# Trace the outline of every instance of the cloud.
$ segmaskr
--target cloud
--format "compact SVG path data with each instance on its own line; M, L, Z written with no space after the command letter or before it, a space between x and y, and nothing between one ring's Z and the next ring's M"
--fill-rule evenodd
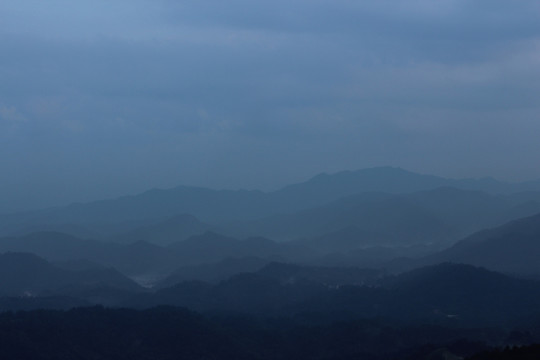
M0 171L11 184L29 183L26 179L47 179L47 184L74 182L61 198L76 200L81 186L89 186L87 198L154 187L190 183L219 187L273 187L321 172L380 165L392 165L447 175L492 175L504 177L540 177L529 165L540 147L532 136L538 129L534 122L539 112L540 80L540 6L537 1L469 0L364 0L280 0L269 2L247 0L155 1L27 1L1 1L0 56L0 120L12 130L2 133L1 153L17 154L0 160Z

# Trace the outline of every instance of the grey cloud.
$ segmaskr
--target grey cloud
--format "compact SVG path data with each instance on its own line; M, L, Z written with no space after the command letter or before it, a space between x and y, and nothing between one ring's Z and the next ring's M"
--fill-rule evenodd
M530 0L517 2L448 0L442 1L313 1L303 0L267 2L249 1L121 1L24 3L9 0L0 3L0 12L7 19L0 24L0 182L11 188L9 200L19 208L103 197L184 183L218 187L270 188L326 171L382 165L392 165L450 176L497 176L505 178L540 177L529 165L540 149L533 135L540 131L536 123L540 90L540 22L537 2Z

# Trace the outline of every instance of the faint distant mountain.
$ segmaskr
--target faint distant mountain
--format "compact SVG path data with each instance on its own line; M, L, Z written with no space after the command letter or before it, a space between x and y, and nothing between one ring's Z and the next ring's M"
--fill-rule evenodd
M428 262L450 261L471 264L502 272L526 274L540 274L540 214L516 220L499 227L478 232L457 243L448 249L424 259Z
M190 237L196 235L200 235L210 230L212 226L201 222L194 216L186 214L182 214L154 224L140 227L114 237L114 240L124 243L130 243L140 241L145 241L153 244L166 245L179 241L185 240Z
M4 296L33 296L47 294L59 294L64 295L71 288L75 287L79 288L100 287L105 286L113 288L132 291L136 291L140 289L138 285L118 272L112 269L106 269L75 271L64 270L51 264L45 260L35 255L26 253L6 253L0 256L0 294Z
M421 207L458 231L458 236L463 236L471 233L479 229L508 221L510 219L519 218L523 212L515 210L515 204L513 200L501 195L493 195L485 192L474 190L466 190L449 187L442 187L431 190L418 192L405 196L416 205ZM535 203L535 207L531 207L529 215L540 210L540 203Z
M120 245L91 240L84 240L68 234L52 231L43 231L17 237L8 237L0 238L0 252L27 252L32 253L51 261L77 260L82 259L91 260L100 257L104 254L109 254L115 251Z
M426 243L441 243L455 241L483 228L498 225L526 214L530 215L540 210L540 204L534 201L516 205L515 200L501 195L491 195L483 192L444 187L436 189L408 194L366 193L349 196L324 205L295 213L277 215L253 221L235 223L223 228L223 232L233 234L240 237L250 236L255 234L281 240L303 239L300 243L325 253L330 252L348 251L368 246L393 245L406 245Z
M115 199L73 204L67 206L38 211L0 216L0 224L16 224L27 225L38 222L42 224L71 223L93 225L99 224L122 223L152 219L156 220L169 218L181 214L192 214L197 217L206 220L232 220L237 218L256 217L260 214L265 214L267 210L260 206L264 201L267 195L259 191L250 191L214 190L198 187L181 186L167 190L153 189L137 195L120 197Z
M165 219L181 214L191 214L204 222L212 224L261 218L278 214L295 212L324 204L346 196L367 192L404 193L427 190L447 186L463 189L478 190L490 193L506 193L529 191L540 191L540 181L521 183L507 183L488 178L484 179L447 179L440 177L413 173L399 168L381 167L354 171L345 171L330 175L321 174L305 182L288 186L275 192L214 190L197 187L180 186L172 189L164 190L155 189L133 196L125 196L117 199L78 204L38 211L0 216L0 233L6 235L11 234L14 230L36 225L72 224L83 225L91 231L111 233L115 228L112 224ZM141 227L135 223L131 228Z
M411 172L400 168L388 167L378 167L353 171L344 171L333 174L320 174L305 182L288 186L276 192L275 197L287 199L292 202L304 203L306 207L317 205L350 195L365 192L408 193L444 187L452 187L469 190L475 190L497 194L506 194L523 191L540 191L540 181L535 181L519 183L508 183L499 181L492 178L472 179L451 179L430 175L425 175Z
M258 257L276 260L302 256L307 250L300 246L281 243L277 243L269 239L258 237L254 237L243 240L225 236L212 232L207 232L201 235L192 237L184 241L174 243L168 246L168 250L175 255L179 263L187 265L216 262L227 258L236 257Z
M34 233L45 232L53 232L62 233L73 236L83 239L98 239L102 237L100 233L93 231L86 227L81 225L75 224L32 224L28 225L24 225L14 226L12 231L9 232L9 236L18 236L16 237L27 235Z
M415 242L425 242L446 237L450 230L442 221L421 207L400 196L378 193L365 193L360 195L351 196L325 205L291 214L279 215L245 223L235 224L230 228L232 232L237 231L243 236L251 236L256 234L282 240L289 240L301 238L310 239L302 244L317 247L323 251L334 250L348 250L354 248L376 244L401 244ZM338 236L332 238L326 246L320 241L313 239L325 235L334 233ZM347 235L354 232L353 239Z

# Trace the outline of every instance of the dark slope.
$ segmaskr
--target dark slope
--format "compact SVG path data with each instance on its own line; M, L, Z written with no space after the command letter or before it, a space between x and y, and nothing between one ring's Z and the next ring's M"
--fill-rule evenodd
M4 359L35 360L93 359L112 360L168 360L172 359L209 360L270 360L281 359L310 360L344 360L355 359L378 360L408 359L412 360L461 359L476 352L488 349L485 339L492 339L491 344L503 346L506 333L489 330L446 329L438 326L395 327L379 321L363 320L311 324L300 319L265 319L226 314L210 316L200 315L180 308L162 307L141 311L95 307L61 311L38 311L0 314L0 357Z
M490 326L513 323L540 312L540 282L514 278L468 265L446 263L438 265L420 268L393 278L384 279L381 288L342 287L336 292L331 292L320 298L311 300L303 306L305 310L346 312L363 316L378 316L394 318L409 322L424 321L435 321L449 325Z
M333 314L338 317L351 318L388 318L408 322L434 322L455 326L490 326L516 323L530 316L540 313L540 282L518 279L467 265L444 264L422 268L396 277L381 279L378 272L347 268L298 267L293 265L272 264L255 273L239 274L216 285L200 282L183 282L173 287L160 290L154 294L136 298L128 306L146 307L164 304L184 306L201 311L217 310L281 316L306 313ZM369 286L361 286L357 284L372 284Z
M446 263L408 272L398 277L397 282L392 287L402 296L410 299L414 304L423 303L434 311L461 318L474 323L493 323L525 318L530 315L540 313L540 282L518 279L480 268L464 265Z
M481 266L494 270L504 272L527 274L540 274L540 214L513 221L499 227L479 232L463 240L446 250L425 259L426 262L454 261Z
M242 347L237 340L222 331L219 326L212 324L201 316L183 309L161 308L144 311L121 309L116 310L95 307L71 310L67 312L53 311L42 311L0 314L0 357L4 359L37 360L87 359L120 360L133 359L157 360L180 359L249 359L258 358Z
M527 346L520 346L504 347L503 349L499 349L481 352L467 359L471 360L533 360L540 359L540 345L539 343Z
M274 263L254 273L242 273L213 285L198 281L183 282L169 288L160 289L154 293L137 293L133 290L121 290L118 286L98 287L104 280L98 277L62 271L38 259L25 259L24 266L27 272L22 271L17 279L13 280L4 275L0 279L0 287L5 295L16 295L30 292L47 295L67 295L77 298L79 302L101 303L117 307L147 308L159 305L185 306L198 311L229 311L268 316L308 316L314 314L335 319L384 318L408 324L433 323L451 326L516 326L525 319L540 314L540 282L519 279L467 265L444 264L422 268L395 277L383 278L381 272L349 268L335 268L311 267ZM20 270L0 257L0 270L5 274ZM62 302L51 302L51 306L61 307ZM3 299L0 305L9 306L7 300Z

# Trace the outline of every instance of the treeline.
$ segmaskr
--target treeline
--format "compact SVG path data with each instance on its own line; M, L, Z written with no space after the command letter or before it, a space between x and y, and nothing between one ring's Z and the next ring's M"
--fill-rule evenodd
M327 321L312 314L289 318L269 318L230 314L211 314L201 315L181 308L161 307L141 311L124 309L108 309L101 307L73 309L69 311L43 310L27 312L6 313L0 314L0 358L7 359L59 360L66 359L112 359L116 360L163 359L369 359L377 360L433 358L434 354L450 354L457 356L469 356L489 349L490 345L504 343L506 334L495 330L451 329L433 326L402 327L385 323L381 320L364 320L337 322Z

